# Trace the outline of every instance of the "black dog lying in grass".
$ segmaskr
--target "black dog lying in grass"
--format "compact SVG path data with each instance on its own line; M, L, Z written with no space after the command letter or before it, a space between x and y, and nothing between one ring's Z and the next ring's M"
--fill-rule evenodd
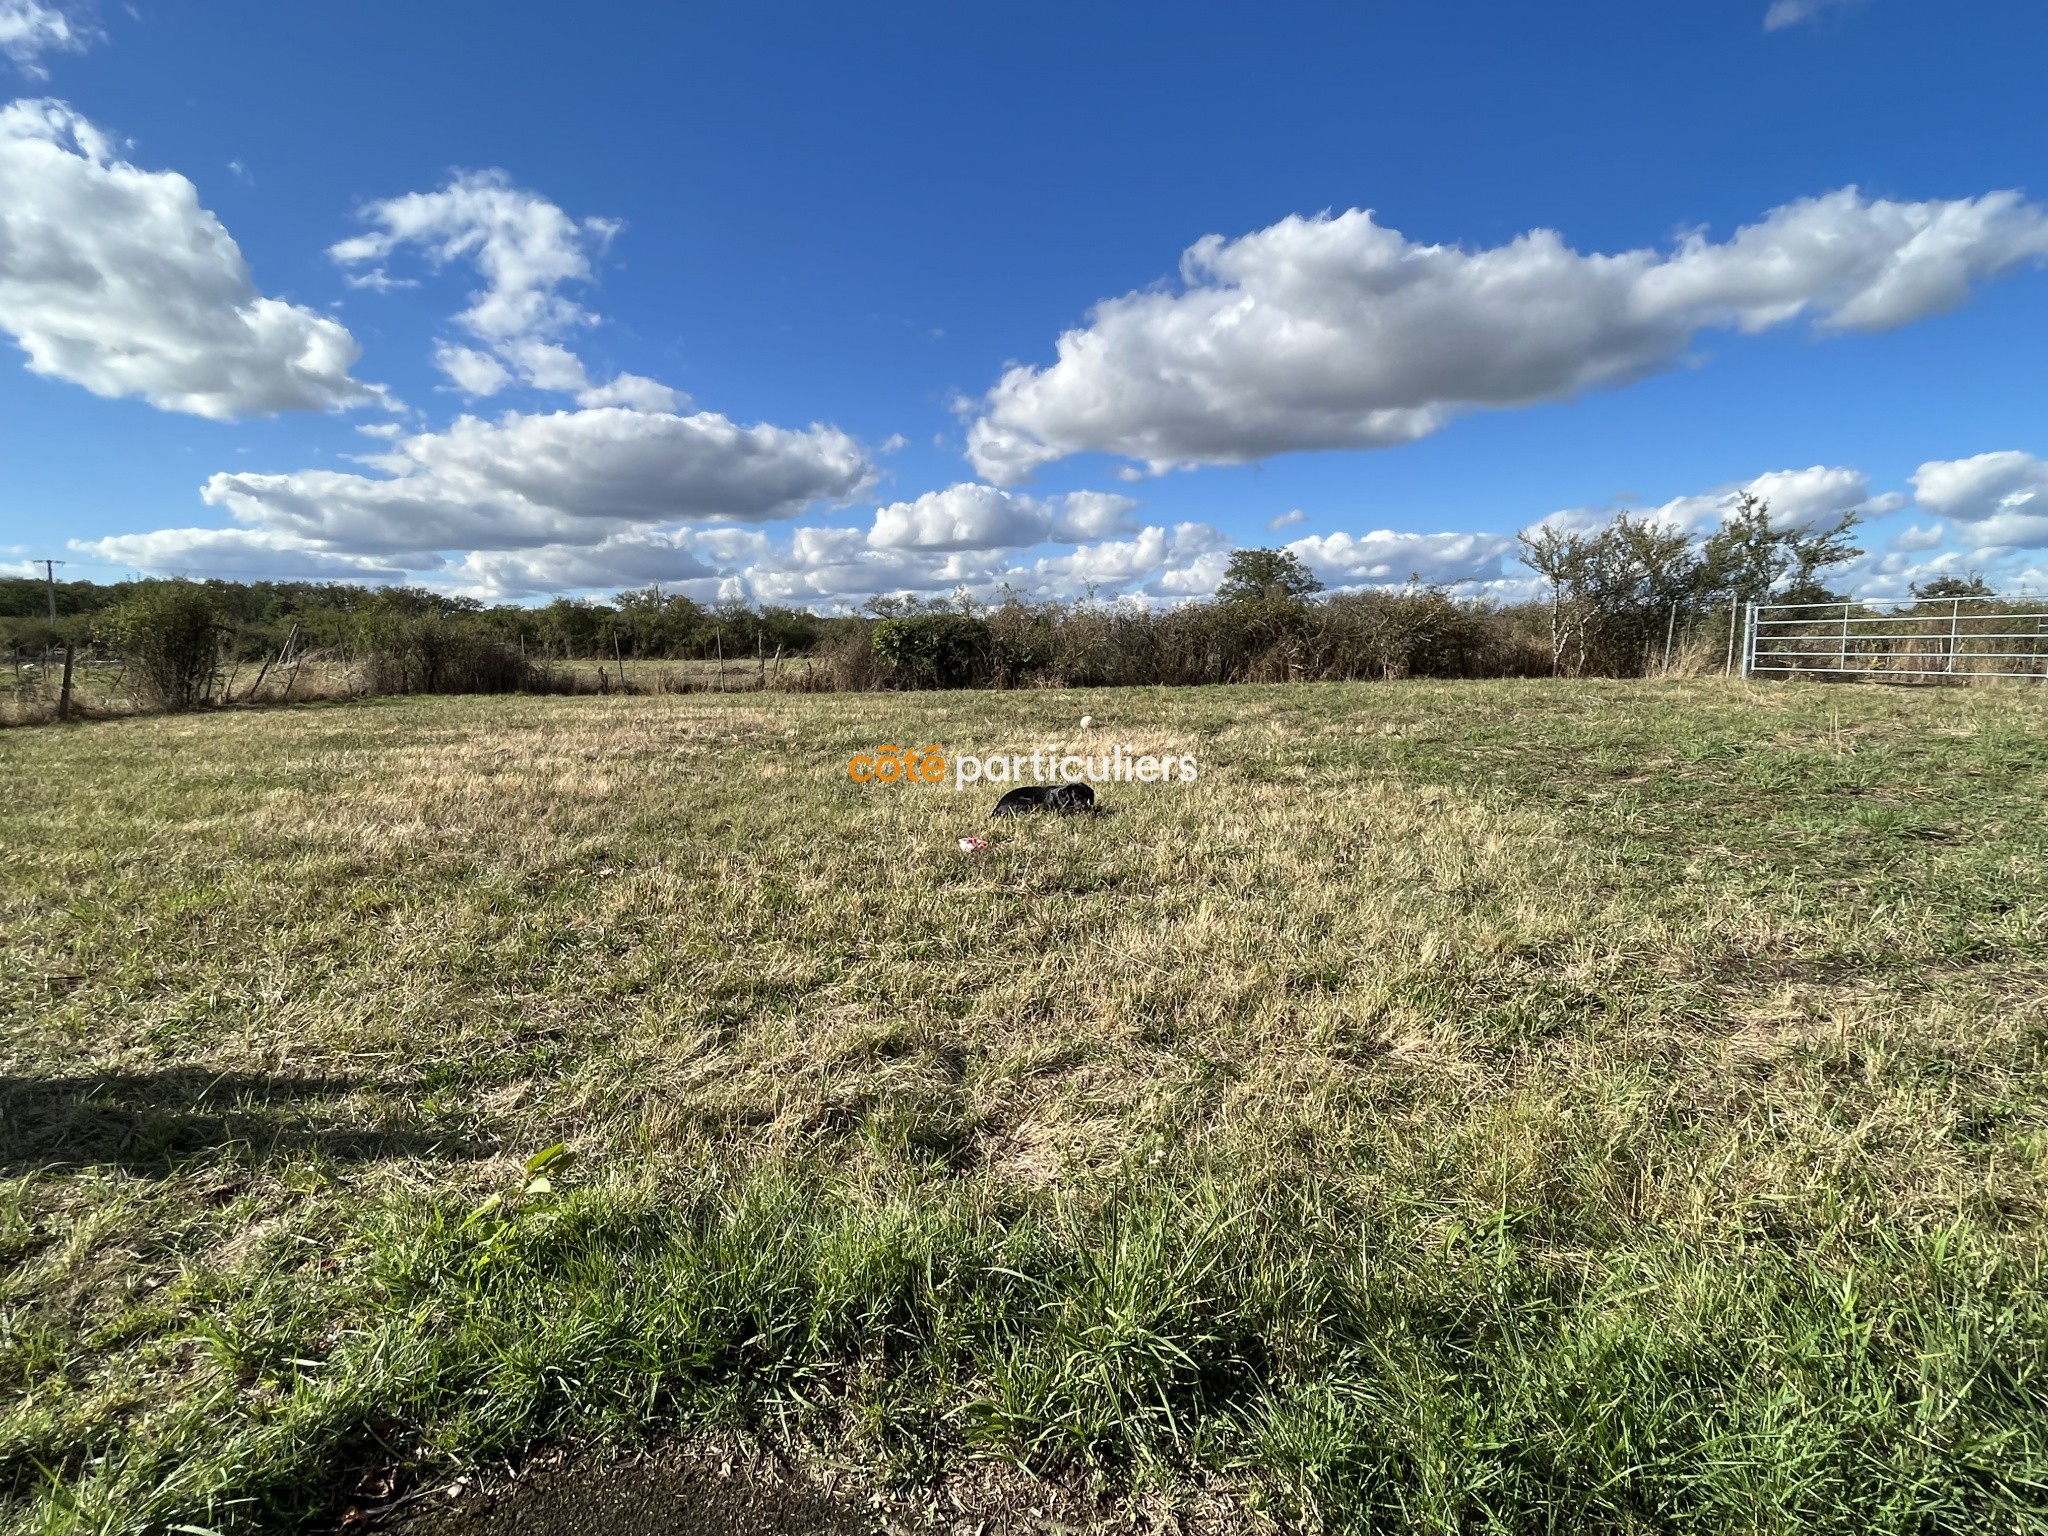
M1018 787L1009 791L1000 799L992 812L993 816L1025 815L1040 811L1065 812L1092 811L1096 808L1093 790L1087 784L1067 784Z

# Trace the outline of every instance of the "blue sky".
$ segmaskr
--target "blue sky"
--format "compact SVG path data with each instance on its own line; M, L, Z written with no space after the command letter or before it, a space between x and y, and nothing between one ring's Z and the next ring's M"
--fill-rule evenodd
M1518 528L1631 506L1704 530L1737 487L1759 485L1788 520L1862 508L1870 551L1846 583L1874 595L1941 571L1981 570L2006 587L2047 583L2048 122L2038 86L2048 7L1893 0L1662 0L1231 7L659 6L119 4L0 0L0 383L0 566L55 554L73 575L174 574L402 579L514 601L657 581L695 594L845 607L881 591L1128 595L1165 602L1210 590L1232 546L1290 543L1336 588L1427 578L1512 596L1528 578L1507 551Z

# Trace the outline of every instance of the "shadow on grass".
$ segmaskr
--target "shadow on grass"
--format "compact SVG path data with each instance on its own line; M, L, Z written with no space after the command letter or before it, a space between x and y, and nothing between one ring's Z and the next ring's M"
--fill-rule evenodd
M360 1090L380 1086L365 1078L282 1076L176 1068L150 1073L110 1073L63 1077L0 1077L0 1175L109 1166L141 1174L168 1174L181 1164L230 1152L251 1163L282 1155L309 1155L351 1162L406 1157L481 1157L491 1150L474 1127L420 1122L408 1108L369 1113L346 1102Z

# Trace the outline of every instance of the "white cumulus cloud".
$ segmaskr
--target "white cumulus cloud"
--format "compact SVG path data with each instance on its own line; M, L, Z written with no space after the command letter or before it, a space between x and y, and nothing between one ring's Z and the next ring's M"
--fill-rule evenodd
M95 34L93 27L76 17L72 9L38 0L0 0L0 56L6 57L32 79L46 78L47 70L41 61L47 53L82 51Z
M1140 504L1132 498L1099 491L1079 491L1042 500L978 483L961 483L878 509L866 541L874 549L969 550L1020 549L1049 540L1076 543L1137 530L1130 513Z
M464 392L481 397L492 395L515 382L513 372L492 353L443 341L436 346L435 365Z
M1855 468L1816 465L1807 468L1772 471L1756 477L1741 488L1764 499L1769 505L1772 524L1782 528L1804 528L1837 518L1850 510L1874 514L1897 509L1895 500L1873 505L1868 476Z
M583 389L578 396L578 403L587 407L614 405L650 412L679 412L689 403L687 395L649 377L623 372L604 384ZM889 451L885 442L882 451Z
M1771 523L1779 528L1806 528L1853 511L1868 517L1895 511L1905 502L1897 496L1871 498L1868 475L1851 467L1816 465L1805 468L1770 471L1745 482L1727 485L1712 491L1681 496L1652 507L1630 509L1631 515L1692 536L1711 531L1734 506L1742 492L1760 496L1768 503ZM1604 523L1614 515L1614 508L1581 507L1553 512L1533 526L1586 530Z
M1357 535L1345 532L1305 537L1285 547L1297 555L1333 590L1406 585L1412 578L1424 584L1449 586L1496 581L1502 574L1502 559L1516 547L1510 536L1478 533L1411 533L1379 530Z
M1962 303L1975 283L2048 256L2048 214L2011 191L1949 201L1874 201L1849 188L1778 208L1719 243L1693 232L1671 249L1584 255L1547 229L1483 250L1412 242L1363 211L1286 220L1235 240L1207 235L1184 254L1178 291L1143 290L1097 304L1086 325L1061 335L1050 367L1015 366L987 395L969 432L969 457L983 477L1006 485L1067 454L1099 450L1141 461L1156 473L1175 466L1247 462L1295 450L1392 447L1436 432L1465 410L1524 406L1638 378L1679 361L1701 330L1718 327L1755 332L1808 316L1821 331L1883 330Z
M572 217L550 199L516 184L502 169L455 174L444 187L370 203L361 215L374 229L334 244L329 255L350 270L354 285L378 290L401 284L386 265L404 247L418 248L436 267L466 261L484 282L455 319L485 350L443 341L436 347L436 364L464 393L487 397L517 381L538 389L577 394L581 403L672 413L683 397L650 379L623 373L607 384L592 385L581 358L563 342L599 319L563 290L594 281L593 254L603 249L624 226L615 219Z
M987 485L964 483L880 508L865 542L875 549L974 550L1026 547L1041 542L1051 533L1051 514L1040 503Z
M1077 542L1136 532L1139 526L1133 514L1140 503L1134 498L1114 493L1084 490L1069 493L1053 500L1055 512L1052 536L1056 539Z
M1134 529L1132 498L1088 490L1040 499L968 483L878 508L867 526L798 526L777 537L759 527L819 503L845 502L871 486L876 470L860 444L833 428L742 427L709 412L687 416L615 406L486 420L466 415L440 433L379 429L361 470L219 473L202 492L238 525L219 529L177 528L72 542L74 551L99 563L160 573L390 580L419 575L439 587L501 599L659 583L694 596L852 608L876 594L969 592L996 601L1006 584L1058 596L1104 587L1156 596L1211 590L1222 570L1201 560L1228 543L1204 525ZM1080 547L1030 563L1020 551L1051 540Z
M1912 478L1917 504L1932 513L1966 526L1957 531L1980 547L1989 549L2048 548L2048 462L2026 452L2008 450L1949 461L1932 461L1921 465Z
M1144 526L1133 538L1085 544L1065 554L1044 557L1006 573L1014 585L1041 595L1072 598L1106 594L1168 598L1207 595L1221 581L1230 541L1213 526L1197 522L1182 522L1169 530L1159 526Z
M378 229L334 244L330 255L345 265L371 264L366 280L386 277L382 266L402 245L419 245L437 265L464 259L472 263L487 284L457 318L472 332L495 342L564 333L591 321L586 311L558 291L563 283L590 281L589 242L608 238L619 226L608 220L575 221L549 199L513 185L505 172L495 170L460 174L438 191L408 194L367 205L361 216Z
M558 544L517 551L474 551L450 568L449 575L462 586L501 598L584 589L626 588L657 583L683 587L718 576L717 562L708 563L699 550L696 532L685 530L637 530L608 537L593 545Z
M330 410L372 401L379 393L349 376L360 350L346 327L309 309L260 294L236 243L182 174L144 170L117 157L107 135L63 103L42 99L0 106L0 328L15 336L34 373L79 384L105 398L138 397L161 409L221 420L302 410Z
M434 563L410 562L403 567L375 557L338 554L296 537L266 530L188 528L112 536L93 541L72 541L71 548L107 565L169 575L284 580L397 581Z
M856 440L824 425L798 431L767 425L743 427L714 412L685 416L602 407L534 415L509 413L495 422L464 415L445 431L401 437L365 462L383 474L306 470L284 474L220 473L210 478L202 495L246 525L309 540L337 551L394 555L407 551L517 549L567 542L594 542L636 525L712 521L758 522L791 516L814 501L854 496L872 480L872 463Z
M860 528L799 527L785 544L763 546L729 570L726 590L766 602L848 607L876 594L943 593L962 588L988 592L1004 557L1001 551L942 551L872 547Z
M855 440L830 427L740 426L713 412L687 416L605 407L540 415L509 413L495 422L462 416L448 430L395 437L364 461L374 472L216 473L201 493L241 526L224 529L174 529L74 543L73 549L109 564L168 573L316 575L353 578L448 570L445 551L465 555L453 568L461 578L493 591L515 592L658 578L696 558L678 523L765 521L792 516L810 504L858 495L874 478L870 459Z
M717 572L717 581L704 584L715 595L834 609L852 608L876 595L932 595L962 593L984 602L999 601L1007 590L1042 598L1118 597L1158 603L1210 593L1221 576L1230 542L1207 524L1184 523L1173 528L1143 527L1132 538L1087 542L1061 552L1024 560L1015 549L876 546L860 528L799 527L784 541L773 541L757 530L708 528L689 536L689 547Z

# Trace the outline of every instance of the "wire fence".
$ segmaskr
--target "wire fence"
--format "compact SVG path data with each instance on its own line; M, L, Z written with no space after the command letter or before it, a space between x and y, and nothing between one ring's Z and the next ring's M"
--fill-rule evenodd
M2048 598L1986 596L1897 600L1861 600L1793 604L1749 603L1742 628L1741 675L1746 676L1864 677L1958 681L1995 678L2048 681Z

